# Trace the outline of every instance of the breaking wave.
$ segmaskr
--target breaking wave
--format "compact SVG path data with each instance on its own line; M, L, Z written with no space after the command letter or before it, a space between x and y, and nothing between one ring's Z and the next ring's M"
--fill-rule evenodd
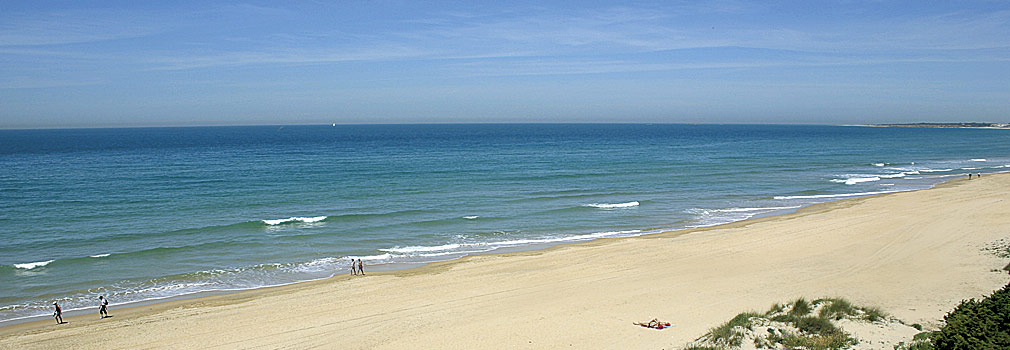
M13 264L14 267L21 269L29 270L34 269L39 267L43 267L55 261L56 260L46 260L48 261L44 261L25 263L17 264Z
M835 194L813 195L782 196L774 196L773 198L778 200L795 199L811 199L830 198L834 198L851 197L872 195L889 193L900 192L898 191L877 191L873 192L865 192L855 193Z
M298 222L307 223L312 223L319 222L325 220L328 216L318 216L314 217L292 217L285 219L279 219L261 220L264 224L273 226L288 223Z
M599 203L585 204L584 207L591 207L605 209L626 208L638 206L641 204L637 201L631 201L633 202L617 203L612 204L608 203Z
M880 181L882 177L876 176L872 177L857 177L842 179L833 179L830 181L838 183L843 183L847 185L854 185L858 183Z

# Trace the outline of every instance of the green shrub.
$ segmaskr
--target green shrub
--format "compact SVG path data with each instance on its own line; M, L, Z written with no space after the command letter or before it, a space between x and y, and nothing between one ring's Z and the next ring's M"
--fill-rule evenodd
M804 316L810 313L811 309L810 304L803 298L799 298L793 303L793 308L789 313L796 316Z
M776 303L765 313L766 316L782 312L785 308L787 305L780 304Z
M735 327L751 328L750 318L755 317L762 317L762 315L751 312L745 312L738 315L728 322L715 328L710 331L710 340L719 344L724 344L732 346L740 346L744 335L734 330Z
M868 320L872 322L880 321L886 319L887 314L878 308L874 307L869 307L867 308L859 308L864 312L863 317ZM921 331L921 325L919 329Z
M770 318L771 321L787 323L795 323L797 319L797 317L789 314L781 314Z
M901 342L893 348L896 350L933 350L935 349L930 338L933 332L926 332L921 332L914 335L912 341L908 343Z
M944 317L946 325L932 334L933 346L938 349L1010 349L1010 283L988 297L977 301L973 299L964 301Z
M817 336L819 335L810 336L804 335L785 337L781 340L781 344L787 348L791 348L800 347L813 350L839 349L846 348L855 344L855 341L842 332L826 336Z
M689 345L683 349L686 350L722 350L725 349L721 347L709 346Z
M840 330L832 324L829 320L817 317L801 317L796 320L795 325L801 332L825 336L829 336L840 332Z
M830 304L820 309L819 316L823 318L831 318L837 320L850 316L856 315L856 309L847 300L839 298L831 298L829 299L822 299L823 302L830 302Z

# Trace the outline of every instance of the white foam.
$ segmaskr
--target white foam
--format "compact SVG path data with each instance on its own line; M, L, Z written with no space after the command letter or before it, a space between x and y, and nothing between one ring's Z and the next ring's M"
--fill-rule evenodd
M847 185L854 185L858 183L867 182L878 181L882 179L876 175L872 177L856 177L844 179L834 179L830 181L838 183L843 183Z
M601 232L582 235L575 235L555 237L522 239L511 240L492 242L485 242L458 244L448 244L436 246L420 246L398 247L383 249L379 251L388 252L382 256L387 259L394 257L390 253L400 256L432 257L450 255L462 255L474 253L490 251L498 248L525 245L547 244L565 242L589 240L613 236L628 235L633 235L643 232L640 230L629 230L625 231L615 231Z
M637 201L631 201L633 202L619 203L612 204L606 203L599 203L585 204L584 206L588 207L592 207L604 209L621 208L625 208L637 206L641 204Z
M262 222L268 225L278 225L291 222L295 222L312 223L321 221L326 219L328 216L317 216L315 217L292 217L285 219L262 220Z
M447 245L433 246L418 246L398 247L383 249L379 249L380 251L405 254L411 253L443 251L457 249L462 246L459 244L445 244Z
M490 246L509 246L533 244L544 244L562 242L577 241L588 240L612 236L636 234L641 232L641 230L630 230L626 231L620 231L602 232L583 235L577 235L558 237L535 239L524 239L486 243Z
M112 254L105 253L107 254L102 254L92 255L89 257L94 258L100 258L109 256Z
M487 252L493 250L493 248L486 248L488 249L467 250L459 251L455 251L435 253L417 254L416 257L437 257L453 255L465 255L474 253L478 253Z
M837 194L815 195L786 196L775 196L772 198L781 200L786 199L808 199L829 198L850 197L872 195L890 193L899 192L897 191L877 191L875 192L863 192L857 193Z
M902 178L906 176L908 174L904 173L898 173L894 174L889 174L879 175L880 178Z
M17 268L29 270L32 269L45 266L55 261L56 260L48 260L46 261L34 262L18 264L13 264L13 266Z
M765 211L782 210L789 209L793 209L800 208L800 206L789 206L785 207L771 207L749 208L732 208L712 210L715 212L742 212Z
M465 216L462 218L469 220L473 220L479 218L479 216Z
M389 260L393 257L392 254L388 253L384 253L384 254L365 256L348 256L347 258L355 259L368 260Z
M301 265L305 266L311 266L324 265L338 263L343 259L331 257L324 257L326 258L321 258L310 261Z
M885 163L873 163L873 165L878 167L882 167L886 165Z
M947 169L920 169L921 172L942 172L951 171L954 169L949 169L949 168Z
M970 159L970 161L977 162L986 162L987 160L988 159L979 158L977 159Z

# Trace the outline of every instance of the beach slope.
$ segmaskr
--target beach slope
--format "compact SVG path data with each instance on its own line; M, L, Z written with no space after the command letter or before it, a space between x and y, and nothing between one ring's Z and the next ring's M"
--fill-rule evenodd
M114 349L157 348L336 348L348 349L517 348L551 349L678 348L740 312L767 309L770 305L800 297L844 297L860 305L878 307L904 321L934 327L961 299L981 297L1007 283L1006 261L982 248L1010 236L1010 175L992 175L973 180L957 179L932 189L845 200L805 208L794 214L750 220L712 228L568 245L539 251L470 257L411 270L340 277L288 286L123 309L111 309L114 318L99 320L97 314L68 318L69 324L57 325L50 320L0 328L0 348L91 348ZM673 328L657 331L632 325L657 318L676 324Z

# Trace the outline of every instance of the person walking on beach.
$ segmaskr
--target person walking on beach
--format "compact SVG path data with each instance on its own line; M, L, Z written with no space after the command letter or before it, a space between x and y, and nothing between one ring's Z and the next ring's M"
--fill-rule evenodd
M352 258L351 261L351 269L352 275L357 275L356 264L355 259Z
M358 270L361 275L365 275L364 271L363 270L363 264L362 259L359 258L358 261Z
M108 317L107 307L108 305L108 301L104 296L100 296L99 298L100 302L100 319L102 319Z
M60 306L59 306L57 302L54 302L53 304L55 308L54 317L55 321L56 320L57 324L61 324L63 323L62 314L62 310Z
M968 175L970 181L972 178L972 173L970 173Z

